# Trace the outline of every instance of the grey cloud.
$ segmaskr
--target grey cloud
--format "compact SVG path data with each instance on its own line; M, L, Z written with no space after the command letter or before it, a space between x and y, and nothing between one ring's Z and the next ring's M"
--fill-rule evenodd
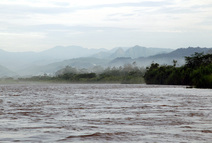
M211 26L212 29L212 17L208 17L204 19L200 24L202 25Z
M54 14L63 13L72 12L76 10L77 9L73 9L65 7L53 7L55 8L49 7L35 7L20 5L0 5L0 13L7 14L23 14L32 13L36 14L34 13L43 14Z
M119 28L107 27L98 27L82 26L69 26L57 24L48 24L44 25L40 25L32 26L28 26L23 29L27 29L26 30L28 29L30 31L34 29L44 31L59 30L73 30L88 31L103 30L114 30L118 29L120 30L124 30L123 28Z
M197 8L212 8L212 4L207 4L203 5L196 5L191 8L195 8L193 9Z
M162 13L175 14L191 13L195 14L193 13L196 13L202 12L202 10L205 10L201 8L212 8L212 4L211 6L200 6L186 7L188 8L184 7L160 7L162 8L158 9L158 13Z
M190 13L195 13L200 12L205 9L210 8L212 8L212 4L208 5L204 4L206 5L196 5L189 7L175 7L174 3L173 2L172 7L161 7L158 11L158 12L163 13L175 14Z
M187 8L175 7L176 8L172 7L173 8L167 7L163 7L158 10L156 11L160 13L176 14L189 13L191 13L196 12L194 10L190 8Z
M145 2L131 3L125 3L111 4L97 5L88 7L85 9L95 9L99 8L114 7L126 7L124 6L133 7L158 7L167 5L171 4L171 2L167 2L166 0L166 2L162 2L148 1L143 1Z
M107 27L98 27L80 26L69 26L57 24L47 24L45 25L39 25L23 26L19 26L18 28L13 25L8 25L8 27L6 31L9 32L21 33L26 32L36 32L53 33L61 33L65 34L69 32L77 31L84 32L93 32L101 30L104 31L112 31L123 30L127 30L126 28L122 29L124 28Z
M66 3L61 3L63 2L54 3L59 6L57 7L36 7L21 5L0 5L0 13L9 14L29 14L27 13L36 14L52 14L69 13L74 12L79 10L94 9L98 9L110 7L115 7L115 8L128 6L133 7L159 7L163 6L168 5L171 3L169 2L162 2L144 1L146 2L132 3L125 3L111 4L97 5L85 7L76 7L71 8L67 6L70 4Z
M36 7L21 5L0 5L0 13L9 14L19 14L17 13L25 14L29 13L40 14L52 14L69 13L81 10L98 9L110 7L112 7L116 8L128 6L129 7L157 7L161 9L157 12L172 13L188 13L196 11L194 10L200 7L203 8L208 8L212 7L212 5L192 6L194 7L189 8L171 7L173 8L166 7L171 5L174 6L174 2L169 1L154 2L156 1L143 1L145 2L131 3L126 3L110 4L98 5L83 7L74 7L72 8L68 7L70 3L58 2L54 4L59 6L57 7Z
M62 7L66 6L69 6L69 3L67 2L55 2L54 4L58 6L64 6Z

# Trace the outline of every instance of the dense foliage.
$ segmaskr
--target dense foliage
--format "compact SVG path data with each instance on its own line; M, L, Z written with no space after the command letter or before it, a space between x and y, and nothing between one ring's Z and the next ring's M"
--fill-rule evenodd
M209 54L205 55L202 53L194 53L196 54L189 56L191 57L185 57L186 64L185 65L180 67L176 67L176 61L173 61L174 65L172 66L164 65L160 65L156 63L152 63L150 67L147 67L147 70L144 76L146 84L161 84L182 85L189 85L194 86L198 88L212 88L212 54Z
M68 66L63 69L59 70L56 74L56 75L51 77L46 75L42 76L35 76L28 78L23 78L19 80L30 81L48 81L62 82L81 83L112 83L135 84L144 83L144 78L143 78L145 71L146 70L142 68L138 68L134 63L133 65L129 64L123 66L110 68L111 67L109 67L104 70L100 72L86 72L88 71L81 69L82 70L78 70L72 67Z
M198 88L212 88L212 54L205 55L202 53L196 53L188 57L185 57L185 65L181 66L182 67L177 67L177 61L173 59L173 65L160 65L157 63L152 63L151 66L145 69L136 67L136 63L124 65L124 66L103 69L102 67L95 67L95 71L89 71L85 69L76 69L72 67L68 66L56 72L55 76L49 76L45 75L41 76L35 76L28 78L23 78L18 80L23 81L47 81L60 82L83 83L124 83L129 84L127 83L137 84L141 83L154 84L177 85L187 85L194 86Z

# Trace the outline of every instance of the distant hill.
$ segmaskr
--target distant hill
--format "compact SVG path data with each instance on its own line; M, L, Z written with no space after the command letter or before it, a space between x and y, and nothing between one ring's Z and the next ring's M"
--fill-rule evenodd
M110 55L109 58L112 59L119 57L125 57L125 52L122 48L118 48L115 52Z
M26 70L33 67L38 67L46 65L52 63L70 59L83 57L87 57L99 52L104 51L106 50L104 49L91 49L83 48L79 46L70 46L64 47L62 46L58 46L41 52L9 52L2 50L0 50L0 64L5 67L7 67L7 68L22 74L23 70L26 69Z
M173 49L157 48L148 48L139 46L135 46L131 48L130 48L125 52L125 56L127 57L136 58L142 57L146 57L158 54L167 53L173 51Z
M136 64L137 66L141 66L145 67L150 65L153 61L162 64L172 64L173 59L178 61L177 64L180 65L184 64L184 56L189 56L197 52L212 52L212 48L198 48L200 47L192 48L193 47L177 49L173 51L172 49L154 48L148 48L139 46L129 47L131 48L121 47L115 48L111 50L99 49L89 49L83 48L79 46L68 46L66 47L62 46L58 46L41 52L8 52L0 49L0 76L14 76L18 74L22 76L31 75L40 75L46 73L53 74L57 71L67 66L70 66L83 69L84 68L91 69L95 67L122 66L125 64L132 63Z
M126 64L129 63L137 62L135 63L139 66L143 66L144 67L148 66L153 62L155 62L161 64L166 64L171 65L173 64L173 60L177 60L177 65L183 65L185 62L184 58L185 56L189 56L197 52L199 53L204 52L205 54L211 51L212 51L212 48L207 48L193 47L189 47L187 48L183 48L177 49L173 51L168 53L159 54L153 55L155 56L143 57L133 59L125 58L117 58L113 60L110 62L110 66L118 66L123 65L124 62Z
M136 61L129 57L118 57L120 58L116 58L109 62L109 66L123 66L125 64L130 64L134 62L132 61Z
M13 77L18 75L14 72L10 70L5 67L0 65L0 77Z
M8 68L12 70L16 70L19 67L23 67L29 63L30 63L37 59L36 56L37 55L33 52L9 52L2 50L0 50L0 65L1 65Z
M207 51L208 54L212 54L212 48Z
M190 55L195 53L196 52L200 53L202 52L206 54L211 48L207 48L193 47L189 47L187 48L180 48L173 51L169 53L160 54L149 57L152 58L161 58L165 56L166 57L177 58L181 58L186 56L190 56Z
M84 69L92 69L94 67L98 66L102 66L102 67L106 66L109 61L104 59L100 59L91 57L85 57L83 58L78 58L67 60L62 61L49 64L40 66L32 66L22 70L23 71L19 74L22 76L39 75L43 75L45 73L49 74L53 74L59 70L65 68L67 66L69 66L80 69L86 68Z
M159 48L149 48L143 47L136 45L137 46L126 48L128 49L120 47L115 50L116 51L112 50L114 51L101 52L94 55L92 56L95 57L108 59L112 59L120 57L130 57L134 59L134 58L145 57L146 57L158 54L167 53L173 51L173 49Z
M183 65L185 63L185 59L184 61L185 56L190 56L196 52L201 53L202 53L202 52L206 54L211 48L207 48L193 47L187 47L189 48L184 48L176 49L176 50L169 53L164 54L160 54L148 57L148 59L150 59L161 64L167 64L169 65L173 63L173 60L177 60L178 61L178 65Z
M62 46L58 46L41 52L39 53L38 54L43 57L55 58L63 60L66 59L78 58L83 57L87 57L97 53L100 52L107 51L104 49L89 49L78 46L66 46L68 47Z

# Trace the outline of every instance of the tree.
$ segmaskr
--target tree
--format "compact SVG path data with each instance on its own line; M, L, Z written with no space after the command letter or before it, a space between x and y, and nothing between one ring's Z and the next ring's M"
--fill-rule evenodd
M185 66L177 67L176 66L176 62L177 61L173 60L173 66L169 66L165 65L161 66L160 65L156 63L152 63L150 67L147 67L147 70L145 74L144 78L147 84L168 84L185 85L189 85L194 86L200 88L212 88L212 54L209 54L205 55L202 53L195 53L189 57L185 57L186 62Z
M178 60L173 60L173 66L176 67L177 61Z

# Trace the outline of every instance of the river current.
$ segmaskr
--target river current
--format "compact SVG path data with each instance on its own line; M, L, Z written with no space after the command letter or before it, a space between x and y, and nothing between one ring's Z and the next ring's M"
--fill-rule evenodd
M7 85L0 85L0 142L78 142L94 143L97 142L127 142L151 143L154 142L188 142L201 143L199 142L210 143L212 140L212 89L198 89L186 88L182 86L137 85L113 84L9 84Z

